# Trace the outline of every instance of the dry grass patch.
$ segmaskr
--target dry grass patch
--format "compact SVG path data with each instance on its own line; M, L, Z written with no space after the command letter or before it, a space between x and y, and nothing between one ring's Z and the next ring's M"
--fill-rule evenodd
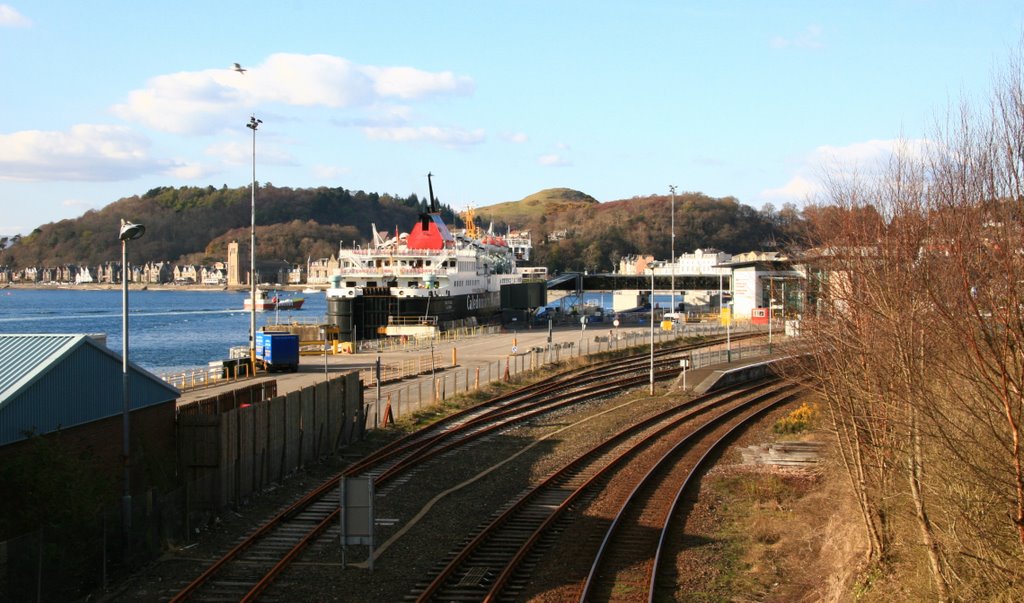
M850 600L863 556L864 545L856 521L855 503L842 475L831 471L758 466L730 465L713 470L704 478L699 502L694 507L695 522L687 523L687 534L695 541L703 542L697 555L690 554L689 563L697 559L705 566L697 572L706 578L696 591L692 585L678 593L677 600L688 601L752 600L785 602Z

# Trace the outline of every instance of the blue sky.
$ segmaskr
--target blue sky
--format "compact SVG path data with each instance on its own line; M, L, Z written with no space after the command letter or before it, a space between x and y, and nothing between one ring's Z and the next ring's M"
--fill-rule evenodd
M517 200L548 187L573 187L603 201L668 193L668 187L736 198L753 207L803 201L817 190L822 165L870 162L888 153L895 139L926 140L936 121L963 98L983 104L1021 46L1024 6L1019 0L822 2L568 1L311 2L302 0L175 2L0 0L0 234L26 234L40 224L72 217L157 186L244 186L252 180L252 131L245 127L252 114L264 121L256 136L257 180L297 188L327 186L384 193L426 195L426 173L431 170L439 199L458 208ZM249 69L243 75L230 69L234 61Z

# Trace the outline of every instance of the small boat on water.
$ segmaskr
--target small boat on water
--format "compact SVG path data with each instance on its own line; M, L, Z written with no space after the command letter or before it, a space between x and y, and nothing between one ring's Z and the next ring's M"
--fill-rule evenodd
M300 310L304 302L304 298L300 297L294 297L292 298L280 299L277 303L277 310Z
M300 310L304 302L304 298L300 297L282 298L276 293L271 295L264 291L257 289L256 294L256 312L280 310ZM243 306L244 310L251 311L252 307L252 296L247 294Z

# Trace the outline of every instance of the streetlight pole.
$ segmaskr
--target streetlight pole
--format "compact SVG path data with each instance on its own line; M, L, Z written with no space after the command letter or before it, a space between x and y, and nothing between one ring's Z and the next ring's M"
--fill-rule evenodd
M654 294L655 288L654 271L653 266L650 268L651 272L651 296L650 335L650 369L649 373L650 389L650 395L654 396L654 383L655 379L654 374L654 323L655 319L654 306Z
M675 240L674 221L674 204L676 188L674 184L669 186L671 193L671 311L672 313L676 313L674 276L675 270L675 265L674 244Z
M123 475L122 521L123 548L127 557L130 538L132 507L130 483L130 409L129 386L129 360L128 297L127 241L137 239L145 233L145 227L122 219L119 236L122 244L122 396L122 437Z
M256 175L256 132L261 120L251 116L249 123L245 125L252 130L252 179L251 202L251 230L250 253L250 272L249 277L250 283L251 303L249 340L250 376L254 376L256 371L255 339L257 302L256 297L255 249L256 245L255 223Z

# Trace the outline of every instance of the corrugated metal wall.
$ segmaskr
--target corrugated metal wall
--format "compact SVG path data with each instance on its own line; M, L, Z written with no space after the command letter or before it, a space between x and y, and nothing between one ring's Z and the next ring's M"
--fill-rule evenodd
M26 430L41 434L90 422L123 413L121 360L86 341L51 366L29 387L4 403L0 410L0 446L24 439ZM129 372L130 397L133 410L176 399L177 393L155 378L132 367Z

